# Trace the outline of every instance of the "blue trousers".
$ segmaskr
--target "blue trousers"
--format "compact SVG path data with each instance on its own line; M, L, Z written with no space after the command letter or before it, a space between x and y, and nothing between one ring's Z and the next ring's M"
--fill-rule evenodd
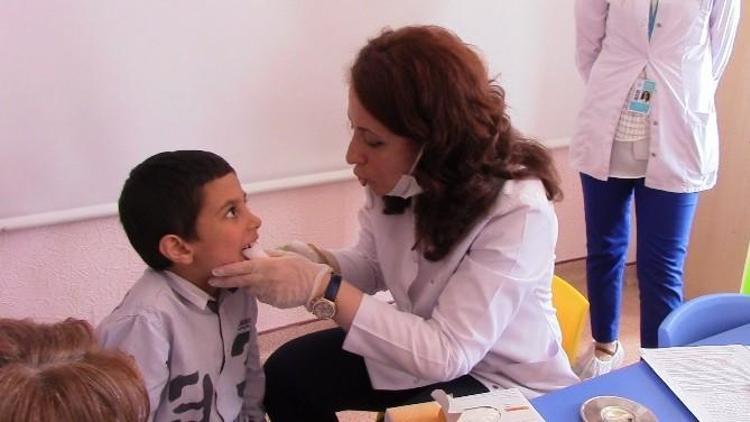
M693 219L699 193L673 193L645 187L643 178L633 179L610 178L605 182L581 173L586 223L587 257L586 263L588 296L591 304L591 323L593 339L598 342L610 342L618 339L624 267L630 231L630 203L635 198L637 241L636 258L640 305L640 335L642 347L656 347L658 327L664 318L682 302L683 268Z

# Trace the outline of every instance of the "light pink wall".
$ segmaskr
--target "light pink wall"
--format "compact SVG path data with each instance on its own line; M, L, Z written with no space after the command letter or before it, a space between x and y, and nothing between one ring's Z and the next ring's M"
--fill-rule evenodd
M130 247L115 216L79 222L0 233L0 316L13 318L30 317L46 320L70 316L88 319L95 323L108 314L143 270L144 265ZM278 246L292 239L303 239L328 247L341 247L356 239L356 212L363 200L363 191L356 182L350 181L250 196L250 206L263 220L260 242L266 247ZM557 254L558 262L584 256L584 228L578 175L567 167L566 148L552 150L563 180L565 199L556 205L560 226ZM303 309L281 311L263 306L259 324L261 330L282 326L309 317Z
M569 166L567 156L568 148L558 148L551 151L562 182L563 200L555 204L559 227L558 241L556 251L556 262L585 257L585 227L582 196L578 172Z

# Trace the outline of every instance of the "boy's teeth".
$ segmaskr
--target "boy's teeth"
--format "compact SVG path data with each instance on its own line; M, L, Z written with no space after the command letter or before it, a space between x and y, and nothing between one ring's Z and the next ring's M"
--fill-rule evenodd
M243 250L243 255L248 259L260 257L265 257L269 256L265 253L260 245L256 243L256 244L250 247Z

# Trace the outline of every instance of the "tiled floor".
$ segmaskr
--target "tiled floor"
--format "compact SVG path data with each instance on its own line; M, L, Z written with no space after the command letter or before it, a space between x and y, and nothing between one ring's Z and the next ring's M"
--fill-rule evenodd
M634 264L626 267L626 276L625 291L623 297L623 313L621 317L621 340L626 352L624 364L635 363L639 358L639 318L638 295ZM334 326L332 322L311 322L260 334L259 339L261 356L264 360L276 348L288 340L310 332ZM585 294L586 290L585 281L585 267L583 259L556 265L556 274L565 279ZM347 422L371 422L375 420L375 414L370 412L360 412L349 411L339 414L340 420ZM587 323L579 353L584 354L585 348L590 347L591 341L590 328Z

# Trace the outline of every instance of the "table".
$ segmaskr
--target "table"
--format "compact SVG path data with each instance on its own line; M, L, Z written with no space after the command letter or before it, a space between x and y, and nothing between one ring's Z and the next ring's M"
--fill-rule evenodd
M628 398L644 405L653 411L660 421L696 421L695 417L690 412L645 362L641 361L612 372L536 398L530 401L544 419L551 422L563 421L580 421L579 409L583 402L592 397L603 395L614 395ZM750 345L750 323L709 337L694 343L694 345L715 345L738 344Z

